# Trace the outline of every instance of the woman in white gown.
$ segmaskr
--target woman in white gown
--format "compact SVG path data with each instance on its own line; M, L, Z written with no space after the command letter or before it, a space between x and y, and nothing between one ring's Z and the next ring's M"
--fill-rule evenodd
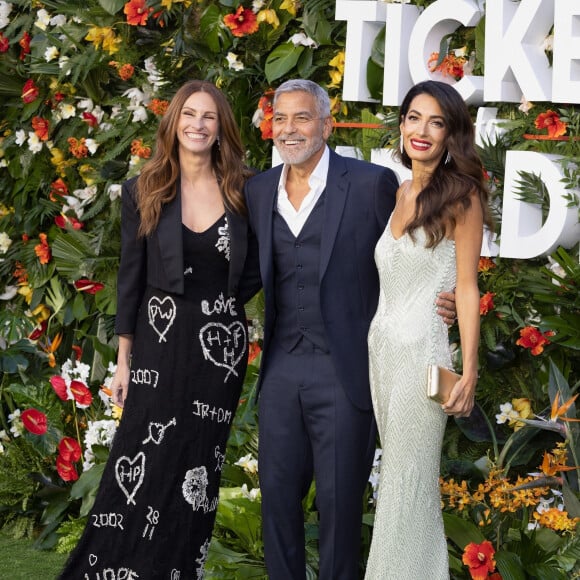
M365 580L439 580L449 578L447 548L442 519L438 481L442 440L448 416L466 417L473 408L478 366L479 318L479 294L477 272L484 224L491 225L483 167L475 149L473 123L466 105L453 87L441 82L427 81L414 86L405 97L400 109L401 157L403 165L412 170L412 177L398 188L396 206L375 251L381 286L378 309L369 331L369 357L372 398L382 447L379 488L373 535ZM447 328L433 306L437 293L454 289L455 293L463 363L463 375L455 385L448 401L443 406L428 398L426 392L428 364L436 364L450 368L451 363Z

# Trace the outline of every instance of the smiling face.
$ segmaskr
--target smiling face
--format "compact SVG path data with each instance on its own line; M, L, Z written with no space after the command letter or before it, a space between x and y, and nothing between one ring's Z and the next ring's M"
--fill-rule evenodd
M186 153L193 154L211 154L211 149L219 134L219 127L218 110L214 99L206 92L199 91L190 95L185 102L180 113L177 128L177 137L179 144L180 154Z
M400 129L404 147L407 154L413 163L420 163L430 168L436 168L446 151L446 139L448 132L447 126L441 109L436 99L429 94L423 93L418 95L412 100L407 113L400 124Z
M326 141L332 130L332 122L330 117L322 118L318 110L315 97L308 93L301 91L281 93L276 101L273 119L273 137L274 143L284 163L296 166L310 166L314 167L322 155Z

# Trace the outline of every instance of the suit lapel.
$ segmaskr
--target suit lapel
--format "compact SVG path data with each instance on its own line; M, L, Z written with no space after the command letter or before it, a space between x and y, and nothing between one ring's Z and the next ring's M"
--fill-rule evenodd
M345 206L350 183L346 177L347 171L344 159L330 149L330 154L329 167L326 188L326 199L324 205L324 224L321 238L320 259L320 271L319 276L322 281L322 279L328 265Z
M182 233L181 224L181 194L179 185L174 199L163 207L157 230L157 234L160 254L163 265L165 271L171 288L179 288L183 293L183 250L181 238Z

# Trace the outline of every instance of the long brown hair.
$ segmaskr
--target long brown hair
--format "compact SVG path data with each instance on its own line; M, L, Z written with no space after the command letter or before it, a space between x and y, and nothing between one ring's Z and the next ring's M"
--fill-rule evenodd
M417 84L410 89L400 106L400 121L404 121L414 98L421 94L427 94L435 98L441 109L447 130L446 143L447 152L431 176L430 181L418 195L415 214L404 230L412 236L415 230L423 227L427 235L427 247L434 247L443 239L447 232L447 227L453 230L460 215L471 207L473 195L478 198L482 208L484 225L493 228L489 204L489 194L484 176L484 169L476 149L474 127L468 108L460 95L452 86L442 82L429 80ZM413 163L404 149L394 153L405 167L410 169Z
M175 198L180 171L177 134L177 128L182 108L187 99L196 92L207 92L213 99L217 107L219 124L219 140L215 142L212 151L212 163L222 194L225 207L231 211L242 214L246 212L243 194L243 188L245 181L252 173L244 163L244 151L239 130L229 103L221 91L209 81L193 80L187 82L176 92L160 122L157 132L154 154L142 169L137 181L137 202L141 219L139 235L144 236L150 235L157 226L163 205Z

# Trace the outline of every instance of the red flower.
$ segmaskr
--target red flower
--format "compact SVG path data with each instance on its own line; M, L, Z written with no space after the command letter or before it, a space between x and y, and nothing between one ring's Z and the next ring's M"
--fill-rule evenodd
M84 224L75 218L61 214L56 216L54 221L57 226L65 230L69 225L75 230L79 230L83 228Z
M38 116L34 116L32 119L32 126L34 131L38 138L42 141L47 141L49 137L49 129L50 125L49 121Z
M0 31L0 53L4 53L8 51L10 45L8 37L7 39Z
M39 89L35 84L33 78L26 81L23 87L21 98L25 104L31 103L37 99L39 94Z
M144 26L147 22L148 16L154 10L151 8L147 8L146 4L146 0L131 0L126 3L123 10L129 25L137 26L139 25Z
M67 186L65 182L64 182L62 178L58 178L51 184L51 188L49 196L50 200L54 202L62 202L56 196L64 197L68 195L69 191Z
M59 454L65 461L74 463L78 461L82 455L82 451L80 446L76 439L69 437L63 437L58 446Z
M132 64L127 63L123 65L118 69L118 73L120 78L125 81L130 80L134 74L134 68Z
M104 288L104 284L86 279L78 279L74 284L75 288L79 291L83 291L89 294L95 294Z
M251 342L249 345L248 360L248 364L251 364L259 355L261 351L261 347L259 346L258 342Z
M37 256L41 264L46 264L50 261L51 257L51 252L50 247L48 243L46 234L42 233L39 235L40 243L36 245L34 249Z
M263 140L271 139L273 135L272 130L273 109L272 100L273 92L269 91L259 99L258 107L263 111L263 117L259 127L261 131L261 136Z
M488 578L488 574L494 571L496 563L493 557L495 552L491 542L485 540L480 544L470 543L465 548L462 560L465 565L469 567L469 571L473 580L483 580Z
M81 347L77 345L73 345L71 348L75 354L76 358L76 360L80 360L82 357L82 349Z
M233 35L237 37L241 37L255 33L259 27L256 16L251 9L247 9L240 5L235 13L224 16L224 24L231 30Z
M25 56L30 53L30 42L31 38L29 32L25 31L22 38L20 39L19 44L21 48L20 59L20 60L24 60Z
M78 478L78 474L74 465L68 461L66 461L63 457L59 455L56 460L56 468L59 475L64 481L76 481Z
M496 267L496 265L494 261L490 258L486 257L480 257L478 264L478 272L487 272L492 269Z
M30 432L36 435L42 435L46 433L47 429L47 418L44 413L34 408L30 408L21 413L21 418L25 428Z
M73 380L70 384L70 389L78 407L82 408L86 408L91 404L92 400L92 395L89 389L83 383L79 381Z
M50 383L58 397L65 402L68 399L67 386L65 381L63 377L55 375L50 378Z
M546 112L538 115L535 121L535 127L538 129L547 129L548 135L552 138L558 137L564 135L567 129L567 124L559 119L559 115L555 112L551 110L547 110Z
M553 336L554 332L548 331L542 334L537 328L530 326L520 329L520 337L516 342L517 345L530 349L532 355L536 356L542 353L545 345L550 344L548 337Z
M45 332L48 324L48 320L44 320L35 328L29 336L28 335L29 340L33 341L38 340Z
M90 127L96 127L98 124L98 120L96 116L89 112L84 112L82 113L83 121L87 123Z
M485 315L491 310L495 307L493 300L495 293L490 292L486 292L480 299L480 315Z

